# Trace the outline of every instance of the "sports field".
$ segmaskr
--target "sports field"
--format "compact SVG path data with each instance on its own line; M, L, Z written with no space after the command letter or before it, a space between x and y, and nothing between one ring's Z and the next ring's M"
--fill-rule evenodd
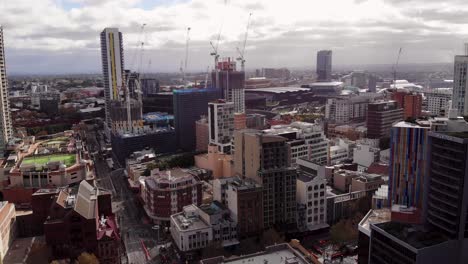
M61 161L68 167L76 163L76 158L75 154L52 154L54 155L38 156L33 156L24 158L22 164L26 165L29 164L35 164L39 166L45 166L47 162L52 161Z

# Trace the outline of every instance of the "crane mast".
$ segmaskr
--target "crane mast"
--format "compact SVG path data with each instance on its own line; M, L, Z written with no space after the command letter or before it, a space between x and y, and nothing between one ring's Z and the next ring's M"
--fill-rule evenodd
M237 50L239 54L239 57L236 59L241 62L241 71L245 72L245 61L246 61L244 56L245 54L245 50L248 37L248 33L250 26L250 24L252 13L250 13L248 19L245 34L243 43L242 50L239 49L239 47L237 47Z

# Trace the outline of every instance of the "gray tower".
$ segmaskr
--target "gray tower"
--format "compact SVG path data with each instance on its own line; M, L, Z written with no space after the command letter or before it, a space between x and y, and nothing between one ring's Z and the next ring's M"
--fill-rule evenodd
M332 51L330 50L322 50L317 53L317 63L316 67L317 79L319 81L330 81L331 79L332 63Z

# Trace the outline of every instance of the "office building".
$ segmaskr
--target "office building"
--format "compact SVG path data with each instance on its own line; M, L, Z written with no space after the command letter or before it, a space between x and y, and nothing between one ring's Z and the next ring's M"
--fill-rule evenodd
M287 142L289 163L292 166L296 166L296 161L301 158L303 158L319 164L326 164L328 157L328 141L324 134L322 126L315 124L303 122L295 122L288 125L276 125L271 127L271 129L264 130L263 132L270 135L278 135L287 138Z
M297 225L299 230L304 231L310 231L328 227L326 212L327 214L326 203L326 181L325 177L307 175L306 173L299 173L296 183L296 190L297 212Z
M356 213L356 207L361 211L370 209L370 202L369 204L362 202L367 200L367 192L363 190L361 191L343 193L332 189L330 187L326 187L326 198L327 206L326 204L327 214L326 212L327 220L327 224L331 226L335 224L341 220L354 216Z
M160 171L157 169L151 171L151 176L145 178L141 180L141 193L144 204L144 208L148 215L155 223L162 224L168 224L171 215L181 212L185 206L193 204L200 205L202 201L202 185L197 176L191 174L188 170L178 169L164 171Z
M262 68L261 72L261 76L262 76L266 78L276 78L289 79L291 75L290 71L286 68ZM261 77L260 76L256 76L259 77Z
M317 62L316 66L317 80L320 81L330 81L331 79L332 65L332 51L330 50L322 50L317 53Z
M432 116L445 116L449 113L448 112L452 98L452 89L448 88L445 89L441 88L440 89L436 89L430 92L425 92L424 94L427 99L427 110L431 115Z
M378 81L377 77L371 74L370 73L368 80L368 92L375 93L377 90L377 79Z
M426 170L428 155L427 142L427 134L430 129L430 126L422 126L416 123L400 122L393 126L391 130L390 145L389 194L389 200L392 205L395 204L422 209L423 203L423 191L426 174Z
M235 131L235 172L239 175L252 179L263 187L263 212L264 228L269 228L275 225L285 228L296 225L296 170L290 166L288 156L287 138L280 136L266 134L259 131L251 130Z
M6 144L12 137L13 131L11 120L10 102L9 97L8 87L8 83L6 71L6 59L4 47L4 40L3 29L0 25L0 95L3 100L0 103L0 155L4 156L3 155L4 148Z
M468 54L463 55L459 55L455 56L454 67L454 77L453 88L452 105L452 109L458 109L458 116L468 115L468 107L465 107L468 103L467 104L468 97L465 95L468 89L467 73L468 69Z
M208 103L209 143L218 147L218 151L223 153L230 154L232 146L232 139L234 131L234 102L227 102L224 100L220 99Z
M222 98L229 102L234 102L234 113L245 113L245 72L239 71L236 70L236 62L230 60L232 59L228 58L218 62L217 69L218 72L214 71L212 73L212 82L216 88L221 90L222 94Z
M362 96L353 96L351 97L341 97L329 98L326 103L325 110L325 117L329 122L333 123L342 124L352 122L361 122L365 120L367 115L367 106L372 100L371 98Z
M106 123L109 130L112 127L110 113L111 107L111 101L121 99L124 85L124 61L122 33L116 28L106 28L100 33L101 43L101 50L102 66L104 81L105 108Z
M173 92L158 92L160 93L152 94L147 94L149 95L143 97L142 99L143 107L143 113L156 112L162 112L170 114L174 114L173 101Z
M219 98L220 94L218 89L184 89L182 90L175 90L173 93L174 119L177 142L179 148L185 151L191 151L195 150L196 143L195 124L197 120L199 120L202 115L207 115L208 111L208 103Z
M367 137L373 139L378 139L388 137L390 136L390 131L393 124L399 121L403 121L403 109L399 108L397 102L393 101L380 101L378 102L371 103L368 105L367 116Z
M359 71L354 71L351 75L351 86L357 87L361 89L365 89L367 86L367 75L365 72Z

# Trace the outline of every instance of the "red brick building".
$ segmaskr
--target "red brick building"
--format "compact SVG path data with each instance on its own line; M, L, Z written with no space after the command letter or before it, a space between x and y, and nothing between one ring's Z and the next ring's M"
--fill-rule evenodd
M417 118L421 116L422 110L422 95L418 93L411 93L407 91L397 91L392 94L392 100L396 101L398 105L398 107L403 109L404 115L404 119L411 118Z
M84 251L95 254L101 263L108 264L120 263L121 259L120 247L121 243L119 231L115 222L115 217L112 213L111 204L111 196L110 192L104 190L98 189L86 181L82 181L76 194L65 190L61 190L56 197L55 202L51 205L48 217L44 223L44 233L47 244L50 250L52 259L72 258L73 259L80 255Z
M163 171L156 170L152 171L151 176L146 178L142 186L142 198L145 204L144 208L148 215L155 223L162 224L169 224L170 218L171 215L182 211L184 206L192 204L200 205L202 201L202 185L196 176L190 174L188 170L178 169Z

